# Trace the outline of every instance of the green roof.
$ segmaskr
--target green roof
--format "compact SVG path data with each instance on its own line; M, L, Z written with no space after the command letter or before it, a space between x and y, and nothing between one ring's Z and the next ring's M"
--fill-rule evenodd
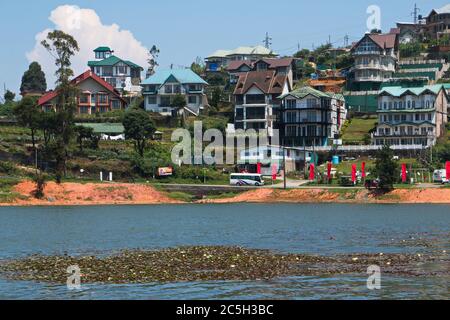
M78 123L75 125L80 126L86 127L88 128L92 128L94 131L94 133L105 134L112 134L119 135L124 133L124 128L122 124L120 123Z
M122 62L126 64L131 67L135 68L139 68L143 70L143 68L136 64L130 61L123 60L117 57L118 56L111 55L111 56L107 58L100 61L89 61L88 64L89 67L100 66L113 66L120 62Z
M288 96L292 96L298 99L301 99L309 95L312 95L318 98L328 98L332 97L330 95L318 90L308 86L304 86L304 87L299 88L292 91L279 97L279 99L282 99Z
M102 47L98 47L98 48L93 51L95 52L112 52L112 51L109 47L103 46Z
M418 96L422 94L427 91L430 91L434 93L434 94L438 94L440 90L444 89L444 87L441 83L441 85L430 85L419 87L409 87L393 86L389 87L389 86L382 88L380 92L380 95L384 93L388 94L392 96L399 97L403 95L408 93L411 94Z

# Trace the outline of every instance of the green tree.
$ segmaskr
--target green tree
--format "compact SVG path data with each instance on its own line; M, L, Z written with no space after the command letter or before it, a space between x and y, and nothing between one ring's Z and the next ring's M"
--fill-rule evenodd
M220 87L216 87L216 89L215 87L212 93L211 103L211 107L212 106L216 108L218 108L219 102L222 101L223 97L223 91Z
M75 126L74 130L76 134L77 138L76 137L78 145L79 143L79 148L80 152L83 152L83 141L86 140L92 140L94 133L93 128L82 126Z
M8 90L7 89L4 95L5 104L6 104L10 103L14 101L16 95L12 91Z
M41 113L37 104L37 97L26 96L14 107L13 111L16 118L19 124L30 129L31 133L33 148L35 148L36 142L36 133L39 128L40 124L39 118Z
M123 125L125 129L125 134L126 138L134 140L134 147L136 151L142 158L147 144L147 140L151 139L156 130L155 124L154 123L149 116L148 113L142 110L134 108L126 112L123 121Z
M197 62L193 62L191 66L191 70L197 74L197 75L202 76L205 70L205 66Z
M32 62L30 65L28 70L23 74L20 90L22 93L29 92L45 92L47 89L47 85L46 81L45 74L42 70L40 64L37 62Z
M389 191L393 189L393 185L398 181L399 174L399 170L398 163L393 158L394 156L393 151L388 145L384 145L377 153L376 157L375 166L375 173L379 179L379 189L385 191Z
M56 83L56 89L58 93L56 105L56 117L59 125L56 140L56 148L55 152L56 162L56 182L60 183L66 167L66 161L68 157L68 148L73 132L73 120L76 107L76 98L78 93L76 87L70 83L70 79L74 74L71 68L71 58L79 49L77 41L70 35L58 30L56 30L48 33L47 38L41 42L43 46L55 59L55 64L57 67L55 74L57 78Z
M175 95L171 103L171 107L173 108L180 109L185 107L186 105L186 100L185 96L181 95L182 94L179 94Z

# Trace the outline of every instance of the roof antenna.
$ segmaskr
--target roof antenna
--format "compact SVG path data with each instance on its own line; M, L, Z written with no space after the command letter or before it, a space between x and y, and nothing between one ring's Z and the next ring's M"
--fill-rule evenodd
M418 20L418 12L421 11L417 6L416 2L414 5L414 10L411 14L414 18L414 24L417 24Z

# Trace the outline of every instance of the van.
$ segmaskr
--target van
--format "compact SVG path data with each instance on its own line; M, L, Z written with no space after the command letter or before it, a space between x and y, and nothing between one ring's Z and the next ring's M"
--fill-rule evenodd
M230 185L239 186L263 186L264 184L263 176L260 174L238 173L234 173L230 175Z
M438 183L442 183L446 182L446 170L444 169L437 169L439 170L434 170L433 175L433 182Z

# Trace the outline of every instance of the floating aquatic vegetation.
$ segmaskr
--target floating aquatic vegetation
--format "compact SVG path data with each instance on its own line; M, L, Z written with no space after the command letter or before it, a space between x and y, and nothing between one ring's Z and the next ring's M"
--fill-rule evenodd
M26 280L56 283L66 283L68 274L66 272L68 266L78 265L81 271L81 283L141 283L164 282L206 281L217 280L265 280L282 277L293 276L305 276L359 273L366 275L367 267L371 265L379 265L384 273L411 275L449 275L449 268L434 269L430 271L421 267L429 262L448 263L447 257L426 255L408 254L358 254L330 256L321 256L302 254L284 254L267 250L246 249L239 247L205 246L194 246L149 251L145 250L126 250L110 256L86 256L78 257L65 255L61 256L44 256L36 255L21 259L0 262L0 276L15 280Z

